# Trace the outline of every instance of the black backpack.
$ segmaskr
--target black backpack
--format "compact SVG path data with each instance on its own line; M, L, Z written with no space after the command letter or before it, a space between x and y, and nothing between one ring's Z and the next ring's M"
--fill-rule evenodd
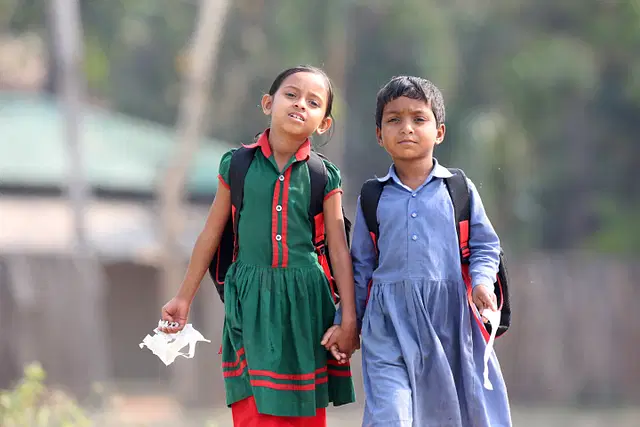
M468 245L470 225L471 207L468 183L464 172L459 169L448 169L454 176L444 179L448 192L453 202L463 275L469 297L471 293L471 280L469 272L469 262L470 250ZM375 179L370 179L363 184L361 191L361 198L360 202L367 227L374 241L374 247L378 250L379 225L377 219L377 208L385 183ZM495 336L501 336L507 331L511 323L511 311L506 264L504 255L501 251L499 269L494 287L497 300L497 305L501 312L500 324ZM491 325L483 323L472 309L475 318L480 325L484 337L488 341L491 331ZM468 299L471 305L471 298Z
M220 298L224 303L224 284L225 276L231 264L235 261L238 251L238 239L237 228L243 201L245 177L253 159L258 146L243 146L233 152L230 162L229 181L231 196L232 214L224 229L218 248L209 266L209 272L215 285ZM314 246L320 263L327 277L333 299L336 305L339 301L339 295L333 275L325 233L323 215L324 191L328 178L328 173L323 160L327 158L319 153L311 150L307 164L309 170L311 190L309 212L309 219L311 226ZM345 231L348 243L351 229L351 222L344 214L343 208ZM315 224L320 224L319 228Z

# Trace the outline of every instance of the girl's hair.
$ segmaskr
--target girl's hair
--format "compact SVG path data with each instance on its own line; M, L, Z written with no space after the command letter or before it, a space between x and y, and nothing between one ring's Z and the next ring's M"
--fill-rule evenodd
M278 89L279 89L286 78L294 74L302 72L314 73L323 77L327 88L327 101L324 118L330 117L333 119L332 114L332 110L334 98L334 91L332 83L329 77L322 69L309 65L299 65L284 70L275 78L268 92L269 96L274 96ZM322 146L326 144L331 139L333 132L333 126L329 131L326 142ZM254 142L258 140L262 132L259 132L254 138Z

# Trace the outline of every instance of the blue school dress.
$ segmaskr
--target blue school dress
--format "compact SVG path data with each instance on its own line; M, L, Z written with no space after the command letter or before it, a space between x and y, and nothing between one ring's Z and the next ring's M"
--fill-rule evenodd
M387 175L379 180L389 182L385 185L377 210L380 233L378 243L380 251L379 264L375 269L376 253L364 220L359 200L352 243L358 321L361 327L365 407L363 427L504 427L512 425L506 387L494 352L489 362L489 377L494 390L483 388L484 354L486 344L479 326L472 317L462 276L453 207L443 179L451 173L434 159L434 168L424 183L415 190L403 185L392 166ZM498 268L500 245L499 240L486 214L476 187L469 181L471 194L470 265L473 286L493 285ZM339 310L335 322L341 319Z

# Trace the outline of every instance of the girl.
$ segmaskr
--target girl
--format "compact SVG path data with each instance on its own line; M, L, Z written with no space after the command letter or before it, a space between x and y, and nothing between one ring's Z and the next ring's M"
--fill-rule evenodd
M314 249L308 215L310 180L306 163L311 149L310 138L313 133L324 134L332 124L333 89L325 72L313 67L301 66L285 70L277 76L268 93L263 96L261 104L264 114L270 116L270 126L256 141L258 148L246 176L243 204L238 226L239 246L237 259L230 267L225 279L225 317L222 348L223 366L227 404L231 407L235 427L303 426L307 427L326 426L326 408L330 402L337 406L355 401L349 365L338 363L321 345L322 334L333 323L335 307L327 282ZM342 359L351 355L358 339L356 329L353 275L342 214L340 173L336 166L325 160L328 175L323 210L330 254L343 312L340 334L332 351L334 358ZM184 328L192 300L215 252L231 211L229 184L231 150L222 157L219 169L220 185L204 227L196 242L186 274L177 295L162 308L162 319L180 324L175 328L163 328L170 334Z
M442 179L453 175L433 158L434 147L443 141L445 110L441 93L430 81L416 77L396 77L381 89L377 96L376 131L378 142L391 156L393 163L387 175L379 180L385 183L377 209L379 232L377 252L367 228L359 199L352 244L358 320L361 324L365 409L363 426L406 427L511 427L510 413L506 389L495 354L491 356L489 368L493 391L483 388L483 357L486 344L478 325L471 321L465 285L462 278L458 241L452 202ZM470 238L470 271L472 279L472 298L479 311L496 309L493 288L499 263L500 242L484 210L477 188L469 181L471 205ZM331 332L341 330L340 325L328 330L323 343L330 349L334 342Z

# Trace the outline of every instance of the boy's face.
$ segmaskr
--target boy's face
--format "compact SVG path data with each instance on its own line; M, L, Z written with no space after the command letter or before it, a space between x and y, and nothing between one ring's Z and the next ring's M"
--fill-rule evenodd
M376 129L378 141L391 156L395 160L412 160L427 157L432 155L434 147L442 142L445 132L444 124L437 125L435 117L428 103L422 100L417 100L402 96L386 104L383 111L381 127Z

